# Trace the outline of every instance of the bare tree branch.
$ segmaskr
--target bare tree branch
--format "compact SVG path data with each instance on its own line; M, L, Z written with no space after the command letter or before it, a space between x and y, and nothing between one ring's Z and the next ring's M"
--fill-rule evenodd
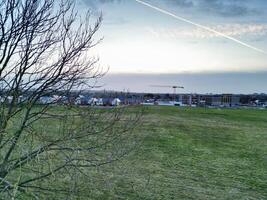
M132 134L133 129L139 121L141 113L135 115L128 112L127 108L106 109L84 108L77 108L70 104L59 106L53 106L56 102L48 103L44 105L38 105L40 98L58 93L69 98L73 90L79 90L84 87L93 89L94 85L90 85L90 80L101 78L106 72L97 66L98 58L92 57L89 51L103 40L94 40L96 34L100 27L102 20L102 15L94 19L88 12L81 18L76 11L75 4L72 0L1 0L0 5L0 193L1 197L8 199L17 198L48 199L60 194L62 198L70 195L83 196L84 188L78 177L85 174L85 169L105 165L120 159L126 155L136 143ZM54 177L58 177L56 182Z

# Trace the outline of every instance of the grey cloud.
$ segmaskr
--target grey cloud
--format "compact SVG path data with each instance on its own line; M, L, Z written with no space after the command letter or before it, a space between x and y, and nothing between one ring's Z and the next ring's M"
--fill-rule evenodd
M125 0L80 0L80 2L82 2L87 6L88 6L91 11L91 13L97 16L98 16L102 13L101 6L101 5L108 4L120 3L124 1L125 2L127 1ZM129 23L129 20L126 19L122 17L113 17L105 18L105 12L104 15L104 24L107 25L121 25Z
M183 8L189 8L203 12L215 15L219 15L221 16L228 17L242 16L251 14L256 13L255 10L251 9L247 6L247 0L145 0L143 1L149 2L153 4L156 2L166 3L172 6L177 6ZM80 0L82 1L88 6L96 10L98 10L99 6L103 4L113 3L128 2L129 0L128 1L124 0Z
M193 7L194 6L194 2L190 0L167 0L168 2L169 3L173 5L179 6L182 7Z
M218 0L202 0L202 4L200 5L200 9L207 11L213 14L215 13L216 14L221 15L225 17L231 17L248 15L253 13L253 10L249 9L246 5L244 0L242 4L240 1Z
M99 8L97 7L101 4L112 3L118 3L122 1L123 0L81 0L88 6L94 8Z
M251 9L247 6L247 0L234 0L236 1L230 0L166 0L168 1L163 1L161 2L166 2L169 4L178 6L182 8L190 8L209 14L215 15L219 15L225 17L234 17L255 14L256 12L255 10Z

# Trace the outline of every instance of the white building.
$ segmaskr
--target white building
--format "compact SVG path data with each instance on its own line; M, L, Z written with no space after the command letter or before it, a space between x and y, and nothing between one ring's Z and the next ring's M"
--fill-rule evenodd
M98 99L96 98L91 98L88 100L88 104L92 106L97 105L97 103Z
M119 106L121 104L121 100L119 98L115 98L114 100L113 98L112 105L113 106Z
M45 96L44 97L40 97L39 101L40 101L41 104L52 104L54 102L54 98L53 97Z
M96 105L99 106L103 106L103 100L104 99L100 98L98 99L97 100Z

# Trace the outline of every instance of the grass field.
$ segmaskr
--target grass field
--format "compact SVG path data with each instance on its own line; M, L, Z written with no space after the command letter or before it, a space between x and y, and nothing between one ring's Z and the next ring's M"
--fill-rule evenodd
M138 137L142 138L142 142L137 149L123 160L107 168L97 169L99 173L92 173L92 182L94 186L89 192L92 198L101 199L267 199L267 111L261 110L233 110L201 109L191 109L187 108L181 109L173 107L149 107L146 111L143 120L143 125L138 130Z
M121 160L101 167L93 167L84 171L87 176L80 179L85 189L84 199L145 199L149 200L160 199L195 199L199 200L210 199L248 199L263 200L267 199L267 110L259 110L249 109L245 110L231 109L180 108L176 107L162 107L152 106L146 108L141 121L135 131L133 140L139 141L135 149ZM60 125L57 120L46 119L36 122L36 130L49 132L49 137L53 137L60 133ZM64 183L64 173L60 173L53 183L55 187ZM51 110L58 113L67 111L62 107L56 107ZM138 108L134 108L127 111L128 116ZM26 139L24 146L29 145ZM104 109L108 112L113 110ZM13 178L17 179L16 173ZM44 159L45 164L48 161Z

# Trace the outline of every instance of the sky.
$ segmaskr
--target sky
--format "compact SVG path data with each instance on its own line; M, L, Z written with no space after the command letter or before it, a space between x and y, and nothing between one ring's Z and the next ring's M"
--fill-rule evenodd
M92 53L100 57L100 65L109 69L108 76L101 81L105 89L156 92L162 92L162 88L150 88L149 85L158 83L162 84L185 85L185 92L219 93L223 92L242 93L267 92L267 88L264 86L267 80L263 75L267 75L267 48L267 0L143 0L143 2L161 9L179 18L179 19L142 4L134 0L79 0L80 10L90 9L95 16L102 12L104 20L97 37L104 37L104 41L94 49ZM213 31L204 30L205 28ZM226 84L221 86L217 84Z

